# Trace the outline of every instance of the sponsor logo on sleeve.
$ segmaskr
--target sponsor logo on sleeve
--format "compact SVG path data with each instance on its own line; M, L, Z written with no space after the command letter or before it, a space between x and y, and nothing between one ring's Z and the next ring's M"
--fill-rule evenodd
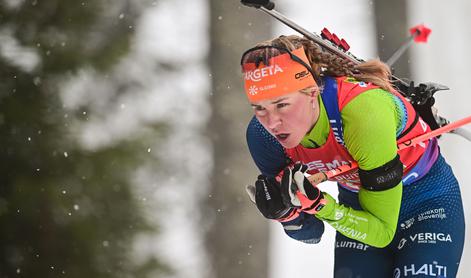
M365 240L367 236L367 234L363 232L359 231L356 230L349 227L347 227L343 225L341 225L335 222L331 222L332 227L344 235L350 238L358 240Z
M415 220L415 218L411 218L407 220L406 220L400 224L401 229L404 230L408 229L409 228L414 224Z
M445 211L445 208L441 207L442 208L437 208L429 210L419 214L417 218L418 222L431 219L437 219L441 220L447 218Z
M335 213L334 219L337 220L341 220L339 219L343 218L344 214L342 210L339 210L337 209L336 208Z
M435 244L438 242L452 242L452 238L450 234L440 233L429 233L425 232L427 233L419 233L412 235L409 236L410 240L414 243L422 243Z
M407 239L403 238L402 238L399 243L397 248L399 249L397 250L401 250L404 246L407 241Z
M339 241L337 242L336 243L336 248L346 248L359 250L366 251L366 249L370 246L368 245L360 242L348 241Z

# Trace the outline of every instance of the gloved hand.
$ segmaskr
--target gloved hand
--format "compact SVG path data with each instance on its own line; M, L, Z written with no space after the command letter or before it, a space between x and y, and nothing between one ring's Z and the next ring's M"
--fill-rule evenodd
M305 165L298 163L292 168L288 167L284 169L281 185L281 191L283 203L288 207L298 207L303 211L310 214L315 214L321 210L326 204L326 199L324 199L324 194L315 186L311 184L305 175L308 169L309 168Z
M246 188L248 194L250 198L256 205L259 210L263 216L269 219L277 220L282 222L284 221L288 221L294 218L298 213L296 209L290 206L286 206L283 202L281 196L280 188L280 184L273 178L268 178L263 175L259 175L255 184L255 186L249 184Z

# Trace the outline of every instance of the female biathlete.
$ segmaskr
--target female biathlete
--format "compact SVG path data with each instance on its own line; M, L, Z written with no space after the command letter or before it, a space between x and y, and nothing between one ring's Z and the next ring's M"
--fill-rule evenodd
M456 277L464 244L464 215L458 182L442 156L436 139L431 139L418 145L398 151L397 144L430 131L429 127L418 115L408 101L395 91L389 81L390 69L377 59L355 65L323 51L321 47L312 41L296 36L282 36L259 44L244 53L241 60L246 93L255 115L248 125L247 134L248 146L255 163L261 172L254 185L246 188L264 217L280 222L288 236L306 243L316 243L320 241L326 222L336 229L334 277ZM309 182L305 175L336 168L354 161L358 163L359 168L335 177L339 190L338 201Z

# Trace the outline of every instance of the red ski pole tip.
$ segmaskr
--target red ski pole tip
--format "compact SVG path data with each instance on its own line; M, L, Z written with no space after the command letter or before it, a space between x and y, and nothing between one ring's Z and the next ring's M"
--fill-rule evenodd
M431 29L427 27L423 24L420 24L409 29L410 34L414 37L414 41L418 43L422 42L425 43L426 43L429 35L430 35L431 31Z

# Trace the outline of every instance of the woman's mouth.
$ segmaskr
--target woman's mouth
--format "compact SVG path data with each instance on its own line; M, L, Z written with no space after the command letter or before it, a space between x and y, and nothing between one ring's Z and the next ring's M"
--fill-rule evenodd
M278 141L282 142L286 141L289 136L289 134L287 133L280 133L282 134L277 134L276 137Z

